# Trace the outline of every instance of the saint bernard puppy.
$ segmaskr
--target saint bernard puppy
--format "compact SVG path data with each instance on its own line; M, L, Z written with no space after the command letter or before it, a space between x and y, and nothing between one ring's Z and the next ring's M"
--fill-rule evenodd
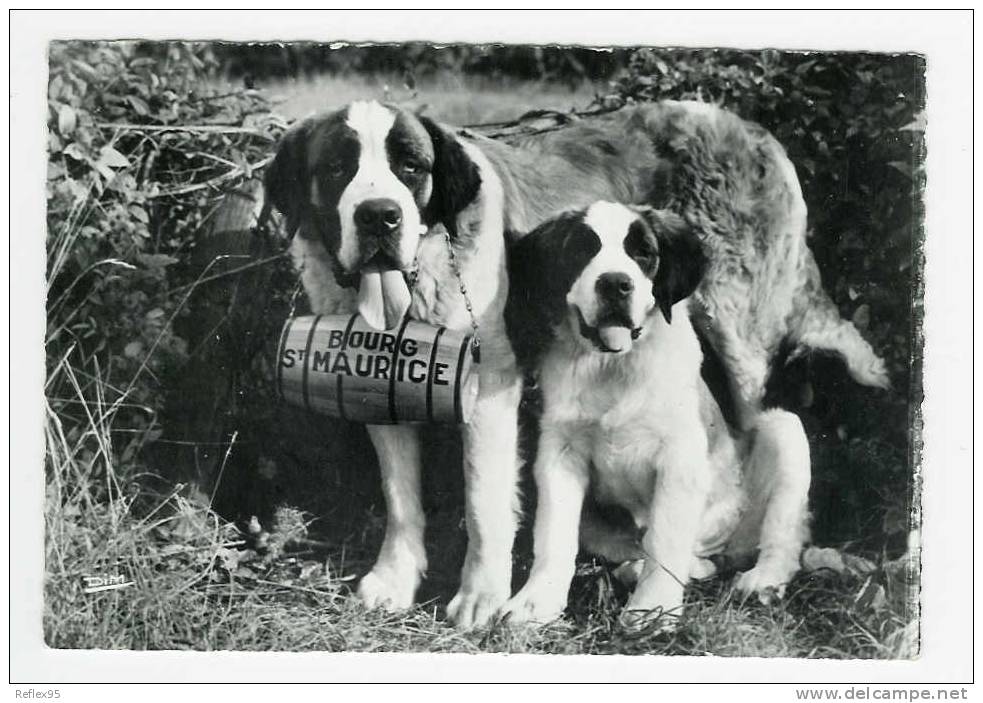
M454 329L478 328L481 340L480 387L474 417L463 429L466 523L469 540L460 587L447 612L462 627L487 622L510 596L511 550L516 525L517 411L522 382L503 316L509 288L505 246L558 213L602 200L671 208L700 233L708 259L706 276L694 298L694 319L723 362L744 430L756 423L770 361L783 340L840 353L854 378L871 385L887 384L882 362L826 296L805 237L805 207L794 170L777 141L760 128L703 102L664 102L625 109L505 144L376 102L355 102L342 109L303 120L285 134L265 177L268 203L284 215L293 258L315 314L360 312L373 326L389 329L404 316ZM386 532L377 562L360 583L359 594L367 605L398 609L410 606L427 564L423 546L424 519L420 494L420 445L414 426L369 426L368 431L379 458L388 514ZM624 336L584 318L585 330L609 347ZM550 265L539 272L548 286L555 278Z
M757 564L738 578L736 588L766 596L781 591L797 569L807 533L807 496L810 483L809 445L797 416L777 409L759 413L748 432L729 427L701 375L702 349L690 320L687 300L699 285L707 263L699 239L679 217L666 211L634 208L599 201L583 211L565 213L545 223L516 244L511 256L512 284L507 316L521 355L533 361L543 396L541 431L534 472L539 497L534 528L534 563L527 583L502 609L511 622L552 620L565 608L580 536L585 548L613 560L643 559L636 587L626 606L626 621L654 614L680 614L686 581L714 573L710 556L726 555L740 561L757 556ZM589 492L593 502L625 508L643 533L616 530L583 508Z

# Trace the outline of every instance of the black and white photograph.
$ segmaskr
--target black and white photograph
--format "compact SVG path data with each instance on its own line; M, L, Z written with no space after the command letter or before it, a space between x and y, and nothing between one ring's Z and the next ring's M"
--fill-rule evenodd
M933 238L972 242L963 232L926 227L932 207L926 197L934 135L932 59L919 44L838 46L827 40L673 41L659 12L596 13L604 26L636 24L620 41L589 33L590 12L536 12L537 41L491 40L481 32L399 38L372 34L373 12L358 13L362 35L333 30L330 11L307 34L268 34L261 15L236 14L237 31L158 35L152 11L134 13L124 32L62 29L43 43L43 72L26 84L43 111L42 200L20 203L37 224L18 245L43 264L39 294L23 300L43 346L20 340L11 319L12 357L43 354L38 451L11 457L11 504L18 502L17 473L32 474L27 516L39 528L36 629L46 656L149 652L246 653L425 653L436 667L444 655L537 655L495 661L577 661L684 662L697 681L700 660L771 660L797 672L757 680L822 680L815 666L884 661L903 668L933 656L925 584L972 580L971 527L965 523L958 576L943 538L922 541L930 527L955 531L972 501L971 437L948 460L926 461L928 395L926 273ZM947 516L922 509L927 488L944 471L966 504ZM776 22L828 25L841 12L775 13ZM550 20L563 17L580 27L580 42L550 37ZM322 658L324 680L372 680L370 670L356 675ZM973 21L965 12L931 15L945 26ZM524 12L483 13L494 23ZM663 26L649 41L639 22ZM875 25L890 12L855 15ZM691 11L690 26L713 13Z

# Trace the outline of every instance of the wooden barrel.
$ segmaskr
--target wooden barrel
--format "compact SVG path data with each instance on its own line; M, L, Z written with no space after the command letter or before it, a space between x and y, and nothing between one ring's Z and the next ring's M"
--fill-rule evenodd
M359 314L295 317L287 321L282 332L278 351L277 382L279 392L286 402L323 414L368 424L389 424L413 422L464 424L470 419L478 392L478 374L471 355L472 335L406 318L400 326L389 331L380 331L368 325Z

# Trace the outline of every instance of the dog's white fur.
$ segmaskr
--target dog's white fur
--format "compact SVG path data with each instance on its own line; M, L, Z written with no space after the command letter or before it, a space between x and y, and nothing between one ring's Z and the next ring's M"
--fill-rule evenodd
M518 407L522 383L504 326L503 312L508 288L505 260L504 199L501 181L484 154L472 144L464 143L465 151L478 168L483 183L476 200L458 216L458 230L472 232L475 244L456 258L479 326L482 358L479 374L479 394L472 420L463 428L466 519L468 542L460 589L448 606L448 615L463 627L486 622L511 594L512 544L517 523L518 429ZM461 329L470 327L471 321L455 278L446 274L450 267L449 254L442 237L429 237L419 249L419 273L411 307L412 317Z
M539 366L544 408L535 473L538 497L534 536L535 561L527 583L502 611L513 621L547 621L558 617L566 604L577 549L582 507L588 489L598 501L623 506L645 531L640 544L644 560L636 589L627 604L627 612L680 613L686 581L713 573L707 556L721 553L742 558L760 551L755 567L738 577L737 589L762 593L781 589L798 568L799 555L807 534L807 496L810 479L809 448L800 421L788 412L773 410L758 414L751 432L729 432L700 374L702 352L688 315L688 300L674 304L670 325L655 307L644 286L635 285L646 307L643 331L628 353L600 353L585 342L568 316ZM648 281L631 257L618 255L627 227L638 215L619 204L592 205L584 219L600 237L603 246L572 287L567 303L589 309L595 297L594 283L602 272L619 272ZM626 557L623 537L596 538L590 546L619 560Z

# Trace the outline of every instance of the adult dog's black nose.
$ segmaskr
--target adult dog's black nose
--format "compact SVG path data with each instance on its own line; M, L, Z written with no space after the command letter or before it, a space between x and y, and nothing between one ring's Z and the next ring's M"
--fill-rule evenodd
M602 299L610 301L619 301L628 298L634 290L634 284L631 279L627 274L618 272L619 273L605 273L598 277L596 284L596 290L598 294Z
M357 225L370 231L382 234L395 231L401 225L402 215L400 206L393 200L386 198L378 198L364 201L357 206L354 213L354 218Z

